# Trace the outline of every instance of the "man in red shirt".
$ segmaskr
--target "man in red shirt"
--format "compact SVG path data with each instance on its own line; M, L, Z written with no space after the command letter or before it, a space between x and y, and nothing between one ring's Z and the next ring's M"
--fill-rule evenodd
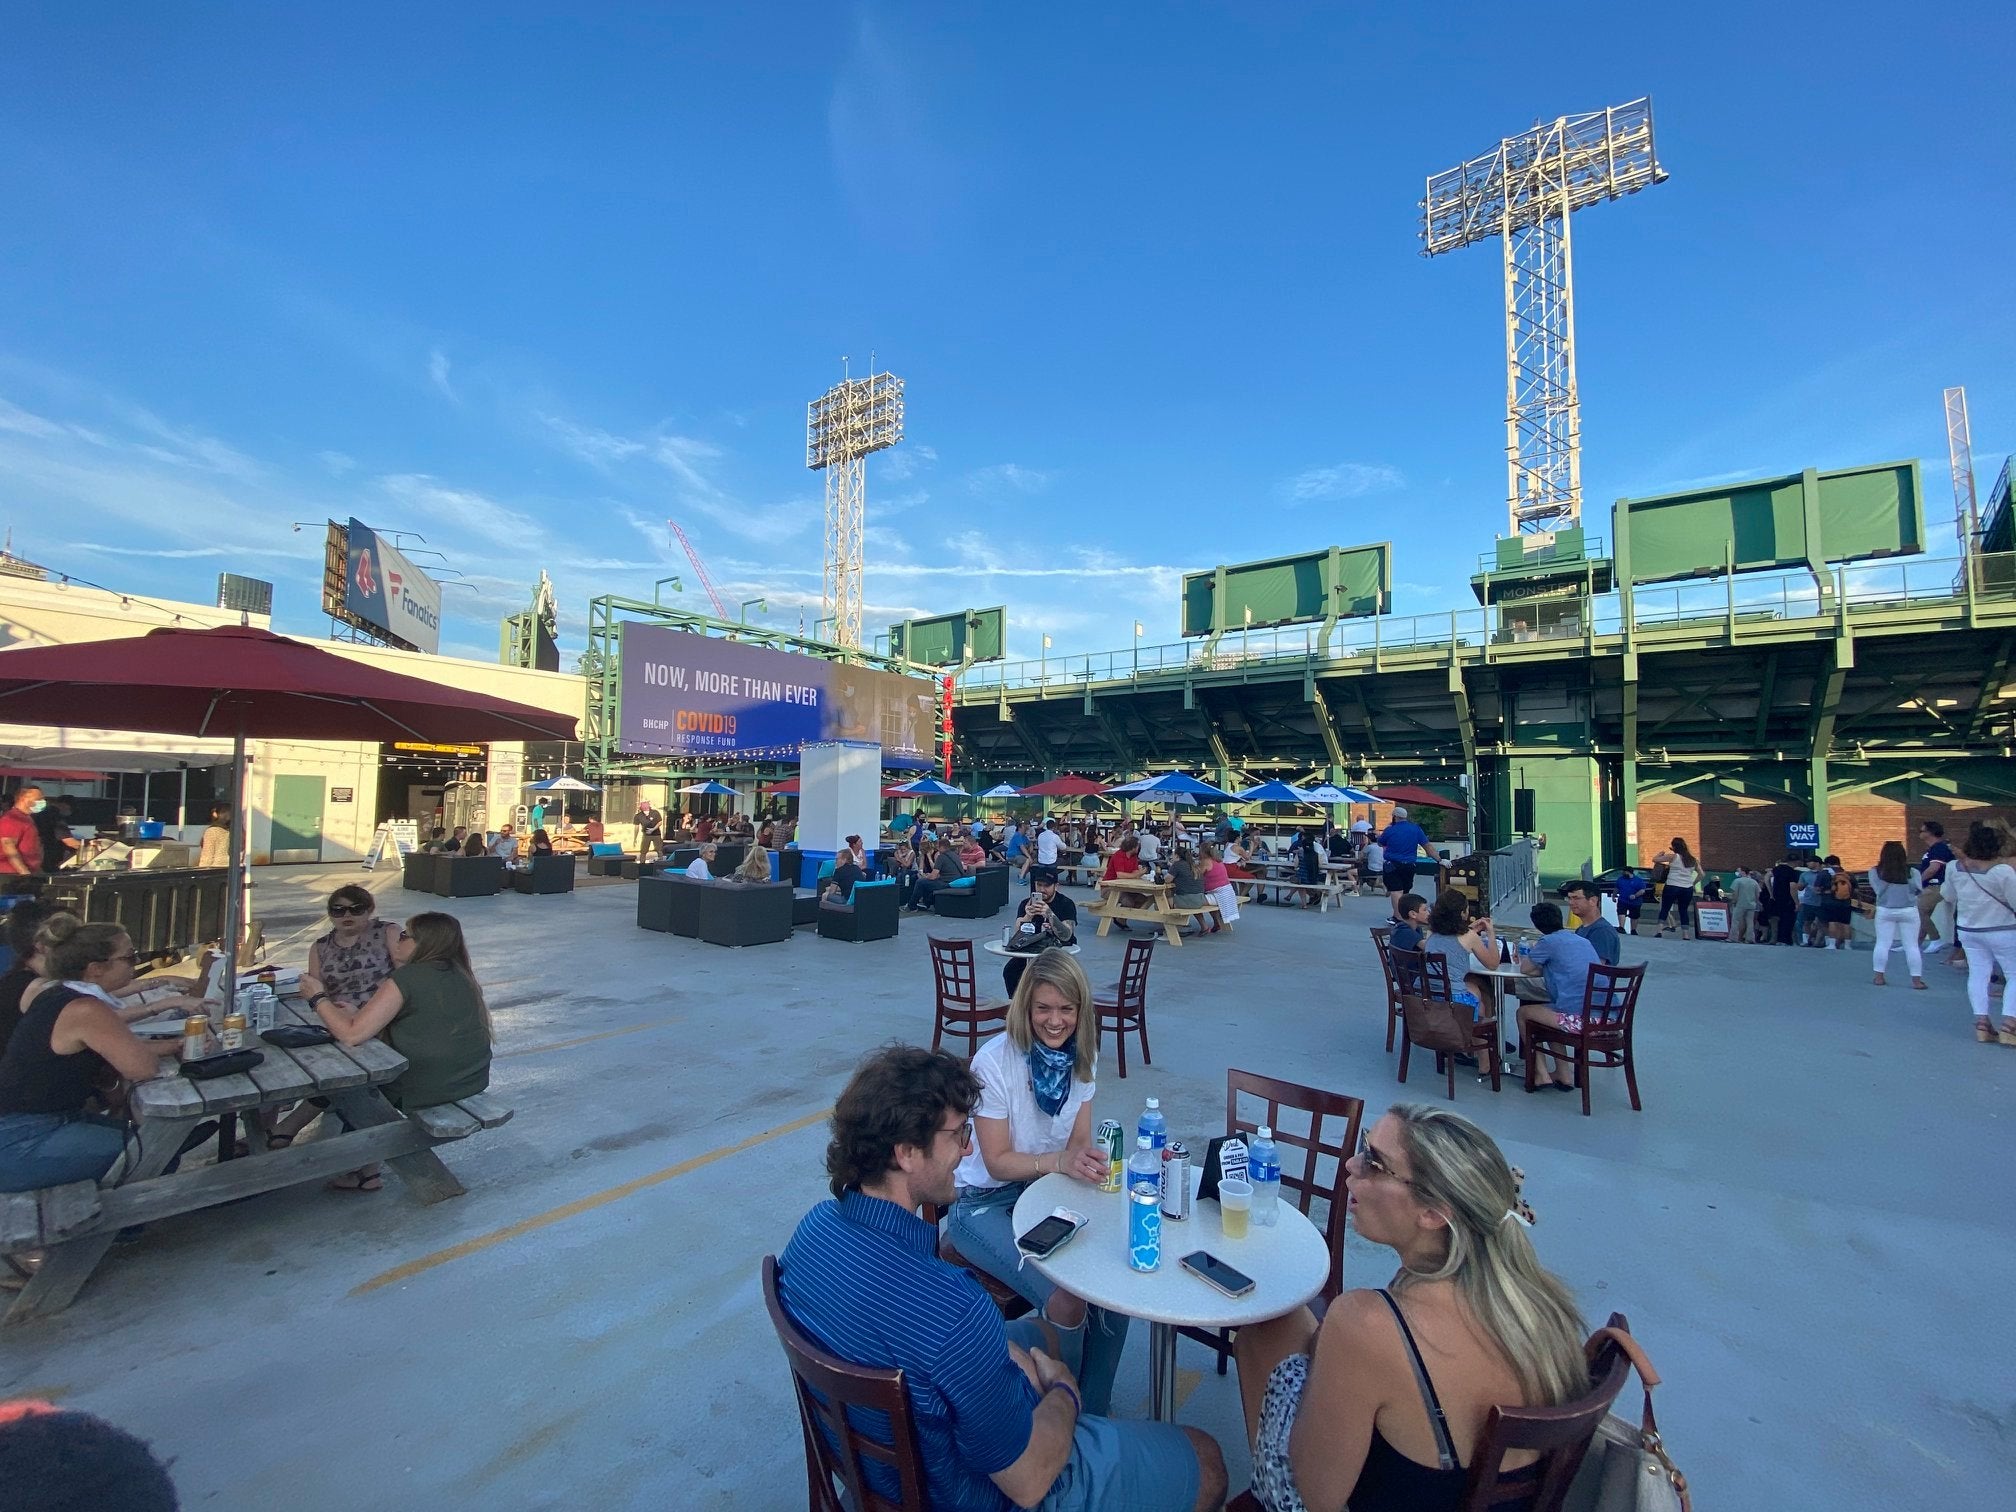
M0 874L10 873L25 876L39 874L43 855L42 839L33 815L43 802L42 789L33 785L24 785L16 791L12 804L0 817Z

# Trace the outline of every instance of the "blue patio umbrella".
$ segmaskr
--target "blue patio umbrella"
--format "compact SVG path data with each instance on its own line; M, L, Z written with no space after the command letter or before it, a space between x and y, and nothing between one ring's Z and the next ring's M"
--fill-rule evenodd
M526 784L527 790L538 792L601 792L600 787L586 782L568 775L560 775L540 781Z
M937 796L971 796L962 788L928 776L884 790L887 795L910 797Z
M1226 790L1179 772L1171 772L1107 788L1106 795L1155 801L1166 800L1173 794L1219 801L1233 800L1234 795Z
M981 799L1001 799L1018 798L1023 795L1019 789L1010 784L1001 783L977 795Z
M1301 803L1315 801L1307 792L1291 784L1277 779L1265 782L1241 791L1236 795L1240 801Z
M679 787L676 792L684 794L715 796L739 796L737 789L715 780L709 780L704 782Z
M1345 804L1374 804L1380 801L1374 795L1361 789L1347 785L1341 786L1325 783L1304 789L1309 802L1326 805Z

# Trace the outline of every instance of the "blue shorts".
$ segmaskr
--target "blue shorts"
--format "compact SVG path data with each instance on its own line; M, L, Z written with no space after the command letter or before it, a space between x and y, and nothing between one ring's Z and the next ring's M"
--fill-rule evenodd
M1200 1483L1197 1459L1183 1428L1171 1423L1116 1419L1082 1412L1075 1427L1072 1451L1050 1490L1038 1505L1038 1512L1182 1512L1195 1505ZM1034 1316L1012 1321L1005 1327L1009 1340L1026 1348L1045 1348L1046 1340Z

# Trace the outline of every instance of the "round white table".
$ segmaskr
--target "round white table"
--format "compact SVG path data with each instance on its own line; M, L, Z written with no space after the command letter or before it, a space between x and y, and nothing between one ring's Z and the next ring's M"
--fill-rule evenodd
M1017 1202L1011 1224L1019 1237L1061 1205L1088 1217L1086 1228L1048 1259L1027 1262L1056 1284L1091 1303L1150 1322L1151 1415L1159 1421L1174 1421L1177 1328L1229 1329L1279 1316L1314 1299L1327 1280L1331 1260L1323 1236L1291 1202L1282 1202L1275 1226L1251 1225L1246 1239L1225 1239L1217 1201L1194 1201L1188 1220L1163 1219L1160 1268L1153 1272L1135 1271L1128 1262L1126 1192L1107 1193L1067 1175L1050 1174L1029 1185ZM1229 1297L1180 1266L1181 1257L1202 1249L1255 1280L1254 1290L1242 1297ZM1201 1174L1193 1159L1192 1178Z
M1026 960L1033 959L1036 953L1022 952L1010 952L1002 941L985 941L982 948L987 953L1003 957L1016 957ZM1050 946L1045 949L1057 949L1074 956L1080 954L1080 946L1076 943L1063 946Z

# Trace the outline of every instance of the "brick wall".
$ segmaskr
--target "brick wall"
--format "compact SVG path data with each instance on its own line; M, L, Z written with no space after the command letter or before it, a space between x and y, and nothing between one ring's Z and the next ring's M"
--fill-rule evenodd
M1785 824L1809 819L1805 806L1784 801L1735 804L1725 800L1696 801L1668 794L1639 802L1639 864L1645 865L1677 835L1683 837L1708 867L1719 871L1746 864L1768 865L1784 855ZM1831 801L1824 850L1840 856L1845 866L1860 869L1873 865L1885 840L1898 839L1915 858L1921 848L1916 831L1923 820L1934 819L1945 825L1948 838L1957 845L1972 821L1994 819L2008 823L2016 814L2010 806L1969 805L1930 801L1899 802L1867 792Z

